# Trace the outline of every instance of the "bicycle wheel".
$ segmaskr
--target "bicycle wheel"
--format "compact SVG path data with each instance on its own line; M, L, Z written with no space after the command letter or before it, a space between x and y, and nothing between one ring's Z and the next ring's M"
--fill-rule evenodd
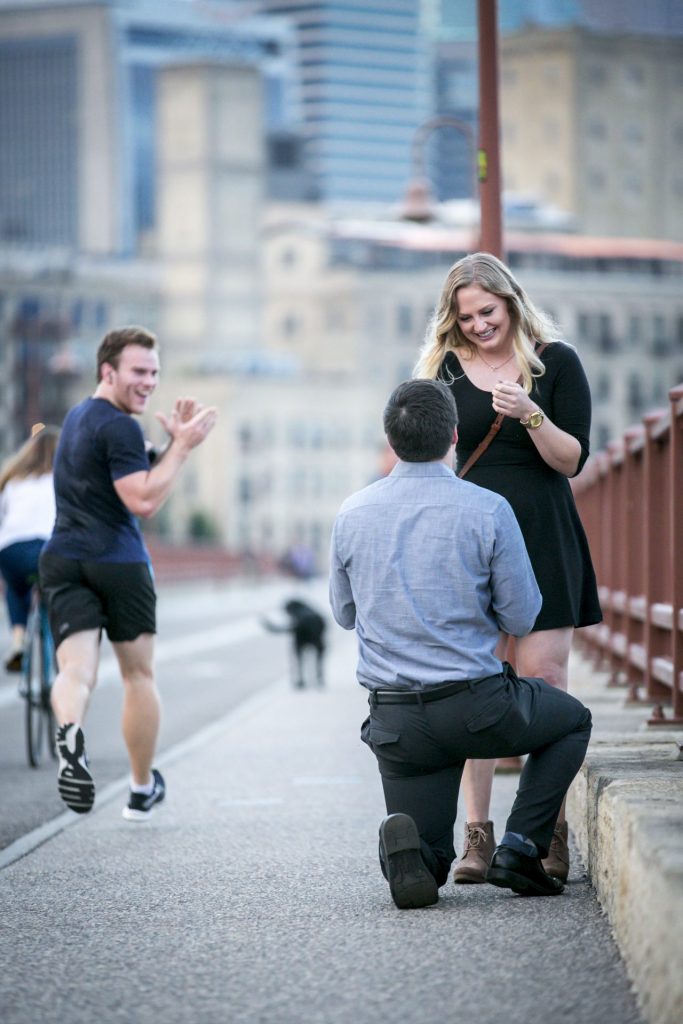
M38 767L42 759L43 733L46 718L44 709L43 686L43 648L38 611L35 607L31 612L27 626L24 656L24 670L27 756L31 767Z
M41 656L41 691L46 743L48 751L53 759L57 761L56 736L56 722L51 704L51 689L57 671L55 650L50 629L46 607L41 603L40 610Z

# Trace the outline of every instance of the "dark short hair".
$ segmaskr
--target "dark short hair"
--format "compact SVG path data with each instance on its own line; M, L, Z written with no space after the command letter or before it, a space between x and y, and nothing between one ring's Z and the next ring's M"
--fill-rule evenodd
M145 328L137 326L127 326L122 328L115 329L108 332L101 341L97 354L97 378L98 384L102 377L102 365L107 363L117 369L122 350L131 345L138 345L148 349L157 349L157 340L155 335Z
M385 408L383 418L385 432L389 443L399 459L408 462L425 462L438 460L446 455L452 443L453 433L458 421L455 400L448 386L441 381L430 379L414 379L402 383L392 393Z

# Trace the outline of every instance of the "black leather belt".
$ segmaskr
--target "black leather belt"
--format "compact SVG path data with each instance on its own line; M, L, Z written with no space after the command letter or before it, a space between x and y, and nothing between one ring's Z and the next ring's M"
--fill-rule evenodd
M369 699L372 704L410 704L437 701L451 696L470 688L475 683L480 683L481 679L476 680L464 680L451 682L428 687L418 691L412 690L390 690L376 689L372 691Z

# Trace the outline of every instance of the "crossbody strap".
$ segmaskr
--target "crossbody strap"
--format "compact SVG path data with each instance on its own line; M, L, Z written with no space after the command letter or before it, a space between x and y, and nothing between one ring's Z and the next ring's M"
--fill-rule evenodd
M506 416L502 413L498 413L487 434L474 451L461 469L457 474L459 478L464 478L469 471L489 447L502 425L503 420ZM535 349L535 354L540 356L547 346L547 343L542 343ZM517 379L516 383L520 384L524 381L521 374Z

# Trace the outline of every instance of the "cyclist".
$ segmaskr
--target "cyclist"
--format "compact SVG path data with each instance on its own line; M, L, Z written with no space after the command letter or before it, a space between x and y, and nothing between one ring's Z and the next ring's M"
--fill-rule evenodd
M96 788L88 764L82 725L97 678L101 632L105 628L117 658L124 686L123 735L129 756L131 775L129 801L122 814L129 820L144 820L165 795L164 779L153 764L160 719L160 702L153 671L156 596L149 557L135 516L150 517L164 504L191 450L203 442L216 422L216 409L200 407L193 399L178 399L170 416L156 414L169 436L169 443L151 466L142 431L134 416L143 413L158 381L159 361L156 337L144 328L132 326L110 331L103 339L97 352L97 386L93 395L71 409L65 419L55 459L54 474L57 511L55 527L40 559L40 583L48 603L51 629L57 651L58 672L51 695L57 723L58 790L66 805L80 814L93 807Z
M36 423L31 436L5 464L0 474L0 569L5 585L5 593L12 636L12 646L4 665L8 672L21 672L25 633L31 602L31 589L38 576L38 559L43 546L52 531L55 515L52 467L59 431L55 428Z

